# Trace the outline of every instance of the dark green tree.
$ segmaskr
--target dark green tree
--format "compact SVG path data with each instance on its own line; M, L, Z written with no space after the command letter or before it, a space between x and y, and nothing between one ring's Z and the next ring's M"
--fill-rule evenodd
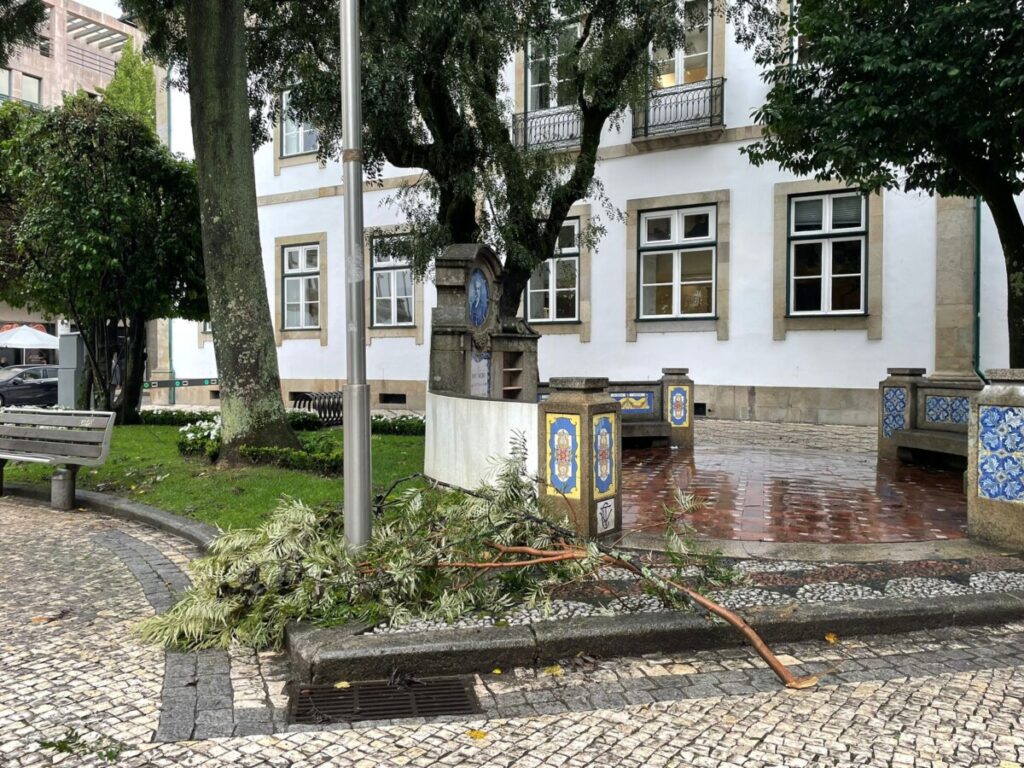
M409 247L419 270L424 272L440 248L450 243L492 240L505 255L505 268L499 306L503 320L513 321L526 283L535 268L552 254L565 216L576 201L600 192L594 180L600 134L607 123L646 91L651 79L647 52L651 44L673 48L683 44L683 24L675 4L655 0L442 0L425 4L415 0L385 0L362 4L364 142L371 175L386 161L399 168L424 169L428 182L399 196L414 227L413 238L395 245ZM292 115L319 128L322 156L336 155L339 144L340 111L337 0L293 2L246 0L251 102L256 142L266 140L270 120L280 118L280 92L289 88ZM524 147L513 139L511 110L505 100L503 71L526 42L559 49L560 100L575 110L579 120L579 146L571 151ZM143 22L151 34L150 47L162 61L181 62L186 54L180 21L166 14L155 0L127 0L128 6L153 8Z
M94 406L118 412L119 423L136 420L144 373L147 320L175 316L201 320L207 316L196 179L192 163L171 155L139 118L82 95L67 98L63 106L40 114L14 103L0 107L0 296L9 303L73 320L81 333L87 353Z
M135 51L132 40L128 39L125 43L116 67L114 76L107 87L99 90L107 103L136 116L155 131L156 127L156 86L153 65Z
M800 0L796 19L779 10L777 0L736 0L741 40L752 47L769 89L765 103L754 115L763 126L763 137L745 150L754 164L774 162L795 173L826 179L840 178L870 191L894 187L944 195L979 196L988 204L998 232L1008 272L1010 365L1024 368L1024 223L1014 197L1024 191L1024 1L1008 0Z
M245 30L246 9L242 0L124 0L122 8L136 16L158 45L171 38L174 51L165 53L164 60L175 65L187 76L201 206L204 261L221 396L222 440L221 462L238 462L241 445L297 447L298 443L290 428L281 395L277 356L264 276L258 224L247 86L248 77L247 46Z
M45 18L46 5L40 0L0 0L0 67L4 67L19 46L31 44L38 40L37 29Z

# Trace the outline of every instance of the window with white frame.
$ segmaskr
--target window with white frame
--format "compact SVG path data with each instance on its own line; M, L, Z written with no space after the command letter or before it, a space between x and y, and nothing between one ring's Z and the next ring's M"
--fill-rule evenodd
M290 245L282 247L283 273L283 330L320 329L320 245L315 244Z
M290 103L290 91L286 91L282 94L281 115L281 156L285 157L316 152L318 147L318 134L315 128L298 120L291 114Z
M530 322L574 322L579 320L579 308L578 304L580 263L579 234L579 218L565 220L560 232L555 254L538 267L531 277L527 290L527 317Z
M652 57L657 72L655 82L656 89L663 89L700 82L709 79L711 71L711 47L712 17L709 3L704 0L687 0L681 5L685 27L685 40L682 48L674 50L662 47L652 49Z
M578 24L574 22L561 28L549 41L531 41L527 47L526 87L527 91L527 110L531 112L554 108L573 106L576 102L576 95L568 60L572 54L579 35Z
M717 206L709 205L643 212L639 216L639 319L708 318L715 316Z
M373 238L371 245L372 322L373 327L397 327L414 325L414 297L412 267L408 255L402 252L403 235L386 235Z
M833 314L859 314L865 311L866 242L866 197L855 190L834 193L793 196L789 197L789 314L794 315Z
M11 73L9 69L4 68L0 68L0 96L6 97L10 97L11 93Z
M42 103L41 100L42 82L40 78L23 74L22 77L22 99L27 102L38 105Z

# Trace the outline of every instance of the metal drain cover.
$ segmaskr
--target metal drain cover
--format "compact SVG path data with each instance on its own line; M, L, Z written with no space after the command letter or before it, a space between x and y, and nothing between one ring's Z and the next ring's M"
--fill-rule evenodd
M445 677L424 679L407 686L395 686L384 680L355 682L344 688L329 686L299 686L293 699L293 723L320 725L334 723L451 715L478 714L482 712L473 690L473 677Z

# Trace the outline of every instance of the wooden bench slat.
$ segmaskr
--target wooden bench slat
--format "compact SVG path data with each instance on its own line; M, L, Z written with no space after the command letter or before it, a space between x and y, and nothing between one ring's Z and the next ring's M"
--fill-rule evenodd
M105 437L105 432L100 430L85 430L24 426L13 426L0 423L0 437L17 437L35 438L57 442L80 443L102 443Z
M88 444L62 443L50 441L0 437L0 452L11 454L23 453L29 455L37 455L41 454L57 456L70 459L73 463L77 463L76 459L80 458L93 459L99 458L103 452L103 446L99 444Z
M69 414L45 413L38 413L22 411L0 411L0 424L17 424L84 429L91 429L104 430L111 421L111 417L105 416L92 416Z

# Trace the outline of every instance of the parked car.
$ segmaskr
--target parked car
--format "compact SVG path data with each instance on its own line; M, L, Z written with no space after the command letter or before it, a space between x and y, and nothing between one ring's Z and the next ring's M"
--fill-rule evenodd
M0 369L0 407L18 405L52 406L57 404L58 392L58 368L54 366L14 366Z

